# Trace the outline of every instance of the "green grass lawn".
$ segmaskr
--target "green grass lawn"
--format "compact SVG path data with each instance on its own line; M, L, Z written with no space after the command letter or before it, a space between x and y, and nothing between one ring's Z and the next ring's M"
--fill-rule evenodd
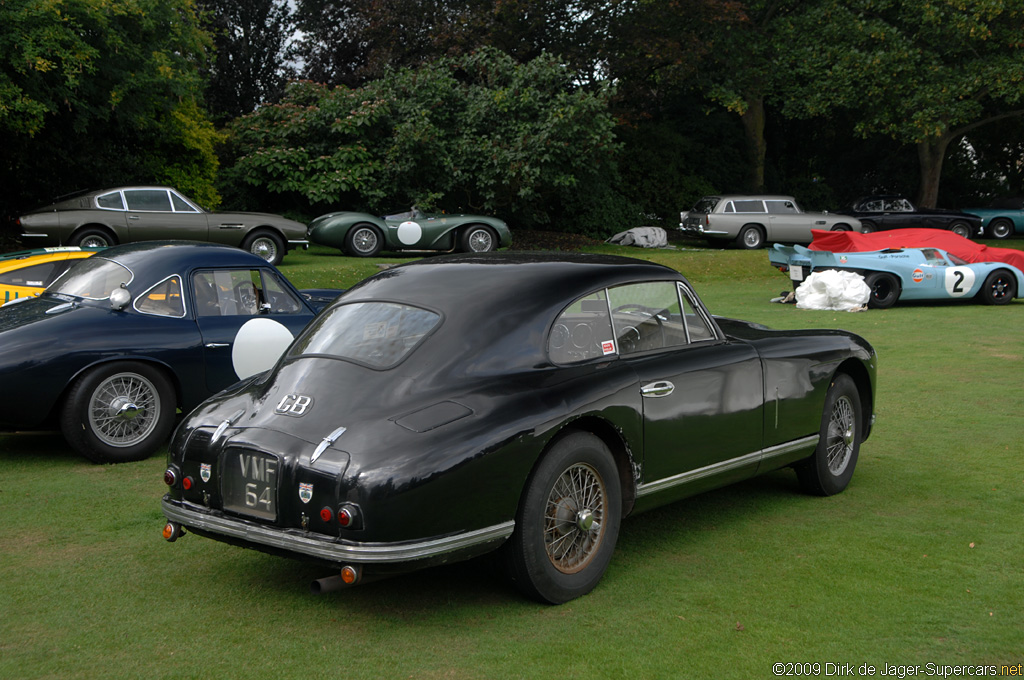
M160 538L163 457L117 466L95 466L71 453L58 434L0 436L0 678L769 678L775 662L834 664L889 666L924 664L1016 665L1024 662L1024 446L1020 423L1024 407L1024 300L997 308L964 302L908 305L862 313L814 312L768 302L790 283L768 264L765 251L658 250L597 246L589 250L655 259L685 273L714 313L757 321L778 328L823 327L853 330L873 343L879 354L877 421L847 492L827 499L802 495L788 469L625 520L612 564L594 593L557 608L526 601L482 560L437 568L318 597L309 595L308 581L328 574L321 568L188 535L172 545ZM347 287L403 257L357 260L318 248L289 254L281 270L299 287ZM1024 240L997 244L1024 249Z

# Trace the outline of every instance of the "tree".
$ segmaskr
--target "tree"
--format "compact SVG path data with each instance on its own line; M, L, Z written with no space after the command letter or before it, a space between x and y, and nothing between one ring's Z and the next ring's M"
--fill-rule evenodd
M829 0L810 4L805 12L787 18L778 27L779 42L788 47L778 65L794 75L785 82L783 113L795 117L824 116L839 108L858 111L855 133L864 136L879 134L916 146L920 171L917 199L922 206L937 205L944 158L953 141L986 125L1024 115L1024 41L1020 38L1024 17L1024 3L1018 0Z
M253 111L260 103L277 101L283 93L286 82L292 71L287 62L287 53L294 30L294 21L286 0L198 0L204 27L213 37L215 52L205 76L205 99L215 121L221 123Z
M68 0L58 3L35 0L9 0L0 4L0 144L5 150L0 179L5 189L0 210L6 216L47 201L54 195L82 188L137 181L172 182L209 205L218 199L212 185L218 162L213 151L216 135L202 106L198 66L210 44L207 35L200 30L190 0L140 0L130 3L111 3L104 0Z

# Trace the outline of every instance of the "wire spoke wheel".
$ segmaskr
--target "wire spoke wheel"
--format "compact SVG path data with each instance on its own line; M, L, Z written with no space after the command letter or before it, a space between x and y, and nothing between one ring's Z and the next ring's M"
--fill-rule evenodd
M848 396L844 395L835 402L829 421L826 448L826 461L830 472L834 475L841 475L845 470L850 460L854 448L856 420L853 405Z
M118 373L107 378L94 390L88 406L88 424L98 439L114 448L131 446L145 439L154 429L160 417L160 403L156 387L145 377L132 373Z
M555 568L566 574L577 573L588 565L603 540L606 491L604 483L593 467L586 464L575 464L563 472L554 485L548 498L544 519L544 542L547 554Z

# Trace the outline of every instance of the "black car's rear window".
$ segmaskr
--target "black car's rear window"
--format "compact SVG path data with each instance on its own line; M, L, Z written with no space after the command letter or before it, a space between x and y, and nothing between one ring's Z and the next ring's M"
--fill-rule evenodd
M350 360L376 368L388 368L401 362L440 322L440 315L432 311L404 304L388 302L354 302L329 309L313 320L307 330L291 348L289 356L326 355Z

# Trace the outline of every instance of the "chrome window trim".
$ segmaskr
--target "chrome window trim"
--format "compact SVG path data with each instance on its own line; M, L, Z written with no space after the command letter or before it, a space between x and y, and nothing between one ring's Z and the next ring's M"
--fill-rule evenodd
M133 309L141 314L165 318L182 318L186 317L188 312L184 287L184 278L177 274L173 274L166 277L152 286L133 300L132 305ZM137 305L139 301L145 298L152 290L173 278L177 278L179 282L179 287L181 294L182 313L180 315L162 314L146 311L139 309Z

